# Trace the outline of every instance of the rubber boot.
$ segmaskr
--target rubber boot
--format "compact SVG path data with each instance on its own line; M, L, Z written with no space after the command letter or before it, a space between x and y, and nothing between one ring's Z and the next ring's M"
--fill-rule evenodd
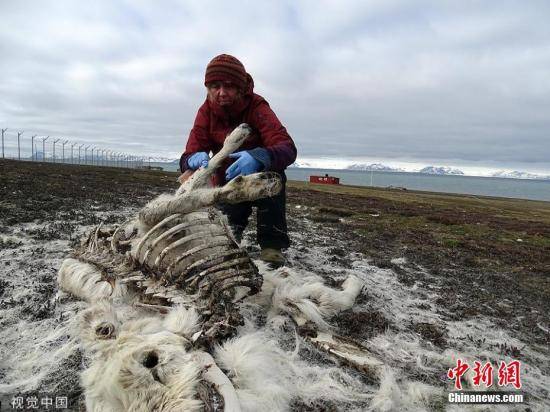
M285 265L286 261L282 253L279 249L271 248L265 248L261 250L260 259L265 262L269 264L269 266L273 268L277 268Z

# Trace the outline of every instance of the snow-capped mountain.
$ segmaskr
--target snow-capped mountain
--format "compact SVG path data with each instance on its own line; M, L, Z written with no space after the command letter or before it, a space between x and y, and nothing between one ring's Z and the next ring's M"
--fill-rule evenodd
M389 166L382 163L361 163L348 159L325 159L309 159L299 160L290 166L290 168L305 168L329 170L348 170L357 171L406 172L412 172L436 175L467 176L492 177L523 179L550 180L550 175L546 174L537 174L528 172L504 170L497 171L489 169L481 170L478 168L474 169L466 167L464 171L455 167L447 166L430 166L422 167L419 165L399 167L401 166Z
M524 179L550 180L550 175L541 175L518 171L499 171L490 175L493 177L507 178Z
M295 162L288 167L290 168L316 168L311 163L303 161L297 161Z
M405 170L398 168L394 168L380 163L366 164L360 164L356 163L351 165L347 166L346 170L367 171L373 171L396 172L402 172Z
M166 157L158 156L150 156L152 157L145 156L144 159L145 161L149 161L149 158L151 162L166 163L179 163L179 159L170 158Z
M436 166L427 166L418 171L420 172L419 173L429 174L444 175L464 175L464 172L458 169L445 166L438 167Z

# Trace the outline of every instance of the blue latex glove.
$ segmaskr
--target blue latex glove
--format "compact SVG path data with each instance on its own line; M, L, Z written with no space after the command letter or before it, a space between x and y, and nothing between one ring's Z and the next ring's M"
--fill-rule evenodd
M187 163L189 168L193 170L196 170L202 166L203 167L207 167L209 159L208 153L204 152L197 152L188 158Z
M234 163L229 166L227 170L225 175L226 181L229 181L236 177L240 175L248 175L259 171L263 168L263 164L252 156L250 154L248 151L241 151L229 155L230 158L238 159Z

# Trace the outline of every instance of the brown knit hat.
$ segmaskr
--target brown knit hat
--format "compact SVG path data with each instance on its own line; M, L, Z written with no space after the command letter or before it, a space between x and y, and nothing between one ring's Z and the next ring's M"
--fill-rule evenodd
M221 54L212 59L207 66L205 76L205 85L211 82L218 81L232 81L239 89L244 90L246 89L247 78L247 74L243 64L236 58L230 55L225 54Z

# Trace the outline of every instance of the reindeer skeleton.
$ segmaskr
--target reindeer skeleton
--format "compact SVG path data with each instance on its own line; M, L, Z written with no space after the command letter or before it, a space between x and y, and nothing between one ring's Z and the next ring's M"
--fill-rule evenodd
M151 311L162 319L179 316L183 319L178 327L173 321L165 328L178 335L170 339L183 342L184 347L199 349L191 353L191 359L202 369L202 380L211 383L200 390L202 401L207 404L218 403L218 410L240 410L235 390L227 376L219 369L210 353L214 345L234 335L237 327L243 323L239 308L239 302L258 293L262 286L263 278L245 250L241 249L232 234L226 218L214 205L221 202L236 203L275 195L281 190L282 184L277 174L267 172L237 177L222 187L208 187L211 178L226 157L240 147L250 133L250 128L244 124L239 126L226 138L223 148L209 160L208 168L200 168L183 183L174 195L162 195L147 204L139 213L138 218L113 227L98 226L87 237L71 259L66 259L59 270L58 281L62 289L90 302L99 304L100 310L93 306L81 316L81 338L90 342L92 353L101 353L103 357L113 355L114 341L125 333L109 306L104 303L106 299L112 302L119 300L141 310ZM351 342L339 340L329 334L306 333L305 337L313 344L361 370L380 365L364 349ZM292 317L297 325L304 330L311 319L307 314L307 306L299 306L306 296L294 296L293 299L280 298L280 308ZM357 278L347 278L342 292L330 291L324 285L320 299L327 299L331 293L342 295L345 304L331 308L326 315L351 306L362 286ZM84 371L84 386L94 387L92 380ZM171 308L176 305L182 308L177 316ZM135 325L126 327L138 331L139 320ZM94 397L91 389L86 397ZM290 286L287 297L293 293ZM101 410L99 405L90 409ZM159 336L166 338L164 331ZM143 360L144 365L151 361Z

